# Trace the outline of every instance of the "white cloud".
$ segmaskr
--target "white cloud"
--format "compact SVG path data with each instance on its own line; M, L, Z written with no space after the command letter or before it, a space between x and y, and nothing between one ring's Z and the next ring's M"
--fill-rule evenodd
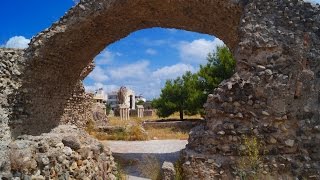
M120 86L112 84L111 85L107 85L103 83L94 83L93 85L85 86L84 85L86 92L94 92L99 89L102 88L104 89L105 93L118 90L120 87Z
M95 59L98 66L94 70L89 76L93 81L90 82L90 86L85 86L87 91L93 91L102 87L107 92L113 91L118 89L122 86L125 86L134 90L136 94L141 94L148 99L151 99L160 95L161 90L164 86L166 79L174 79L182 75L187 71L193 72L197 71L198 64L206 61L207 54L215 49L217 45L223 45L222 41L218 39L211 40L201 39L188 42L184 41L185 42L172 43L168 44L167 41L154 41L152 42L158 45L165 43L178 50L181 60L179 63L173 65L161 67L154 70L151 69L150 61L146 60L141 60L131 64L119 63L123 65L111 63L116 56L121 56L121 54L105 50ZM145 53L153 54L157 53L151 45L148 50L146 47ZM145 41L142 43L151 43L151 41ZM106 67L103 70L102 67Z
M170 33L174 33L178 32L178 30L173 28L167 28L166 30Z
M195 72L195 68L192 66L188 64L183 64L179 63L171 66L166 66L162 68L158 69L152 73L152 76L156 78L163 79L173 79L184 74L187 71Z
M150 65L149 61L145 60L143 60L135 63L126 65L119 68L114 68L109 71L110 75L111 78L113 79L122 80L120 79L130 78L137 79L145 77L148 69L149 63Z
M315 4L317 3L320 4L320 0L305 0L305 2L309 2Z
M156 40L145 38L141 38L143 39L137 39L137 42L140 43L141 43L147 46L160 46L164 45L169 44L169 41L164 39L160 39Z
M152 55L156 55L157 53L157 51L151 48L149 48L146 50L146 54Z
M121 56L121 53L114 53L106 49L104 50L100 53L100 54L96 56L95 61L96 64L99 65L103 65L110 64L113 60L114 62L114 58L118 56Z
M94 70L90 75L89 73L89 78L93 79L92 85L85 86L87 92L93 92L99 88L103 88L106 92L110 92L118 89L122 86L128 87L134 90L136 94L143 94L146 98L151 99L160 95L161 89L164 85L167 79L174 79L177 77L183 75L187 71L195 72L196 70L194 67L188 64L179 63L171 66L167 66L151 71L149 67L149 60L138 61L138 62L120 67L119 68L109 67L105 70L98 66Z
M96 82L101 82L105 81L109 79L108 74L107 76L106 71L99 66L96 66L94 69L88 76L90 78Z
M27 48L29 43L30 43L30 39L28 39L22 36L16 36L12 37L8 40L4 46L4 47L9 48L17 48L22 49Z
M191 42L182 41L178 46L179 53L180 55L181 61L190 63L194 63L201 64L206 62L206 58L209 52L211 52L216 49L217 46L220 46L224 44L220 39L216 38L214 40L198 39Z

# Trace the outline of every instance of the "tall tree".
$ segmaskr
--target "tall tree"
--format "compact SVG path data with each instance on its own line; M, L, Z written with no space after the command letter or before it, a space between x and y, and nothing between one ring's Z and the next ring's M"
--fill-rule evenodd
M160 97L152 101L152 106L157 109L157 114L161 117L167 117L171 115L176 112L179 112L180 118L182 121L184 118L184 113L189 114L197 114L199 109L198 106L199 102L199 97L203 93L198 91L198 76L190 72L186 72L182 77L179 77L174 80L167 80L164 88L162 89Z
M198 73L200 77L201 88L208 94L212 92L222 81L229 78L234 74L235 70L236 62L231 52L227 46L221 46L217 48L215 53L209 53L207 57L207 64L205 65L200 65L200 69Z
M202 107L206 100L208 94L212 92L223 80L229 78L233 75L235 68L236 63L230 51L225 45L221 47L217 47L216 53L209 53L207 59L207 65L200 65L200 69L198 73L194 74L190 72L186 72L182 77L179 77L174 80L167 80L165 86L161 91L161 96L157 99L153 100L152 106L158 110L157 113L160 117L167 117L171 115L176 112L180 112L180 119L183 120L183 114L193 115L198 113L203 114L203 109Z

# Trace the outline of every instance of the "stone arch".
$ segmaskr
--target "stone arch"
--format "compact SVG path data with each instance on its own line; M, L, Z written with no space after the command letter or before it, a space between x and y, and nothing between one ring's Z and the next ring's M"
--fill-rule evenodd
M218 0L212 1L194 1L188 0L184 1L172 0L163 1L155 0L137 0L133 1L121 0L111 0L105 1L99 0L94 2L88 1L83 1L74 7L56 23L32 39L29 48L25 50L25 54L24 58L28 60L24 73L21 88L25 90L19 93L19 103L15 103L16 105L12 119L20 119L21 126L13 120L11 126L14 130L15 134L27 133L36 134L47 131L59 123L70 97L71 92L75 89L79 91L79 81L83 79L90 71L90 64L95 56L104 48L108 45L124 37L137 30L147 28L156 27L175 28L215 35L221 39L230 47L234 49L237 45L238 41L238 29L240 20L242 13L242 5L238 2Z
M260 0L165 0L103 0L87 1L83 0L50 28L33 38L29 48L22 52L18 52L21 74L11 77L21 86L15 85L15 90L8 99L10 103L4 103L0 110L8 112L11 131L15 136L22 133L35 134L48 131L69 117L63 112L70 106L83 101L80 81L90 72L92 59L96 55L107 45L124 37L136 30L152 27L166 27L182 29L215 35L224 41L232 50L237 60L237 73L227 81L223 82L209 97L206 104L206 125L195 128L190 136L189 143L184 152L184 162L183 167L189 179L203 179L226 178L233 176L233 164L243 152L241 136L255 136L259 138L267 151L263 162L267 171L283 177L315 178L319 180L320 140L319 136L320 130L320 92L320 7L300 0L284 0L280 1ZM72 113L81 114L81 106Z

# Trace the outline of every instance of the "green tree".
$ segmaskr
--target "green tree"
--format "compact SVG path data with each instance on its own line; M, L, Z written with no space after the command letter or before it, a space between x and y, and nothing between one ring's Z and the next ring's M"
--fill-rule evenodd
M206 65L200 65L200 69L198 73L202 90L207 94L211 93L222 81L229 78L234 74L235 70L236 62L231 52L228 47L224 46L220 46L219 48L218 46L215 53L209 53L207 58L207 62L208 61Z
M207 95L213 91L224 79L230 78L233 74L235 70L235 60L232 55L230 51L225 45L221 47L217 47L216 53L209 53L207 59L207 65L200 65L200 69L198 73L194 74L190 72L186 72L182 77L179 77L174 80L167 80L165 86L161 91L161 96L157 99L153 100L152 106L158 110L157 112L158 116L163 117L167 117L171 115L176 112L180 112L180 119L183 120L183 114L193 115L198 113L203 114L203 105L207 99Z
M167 117L171 115L176 112L179 112L180 120L183 120L184 113L189 114L197 114L199 109L198 106L199 102L198 102L202 92L198 92L198 76L190 72L186 72L182 77L179 77L174 80L167 80L164 88L162 89L160 97L157 99L153 99L152 106L157 109L158 116L163 117Z

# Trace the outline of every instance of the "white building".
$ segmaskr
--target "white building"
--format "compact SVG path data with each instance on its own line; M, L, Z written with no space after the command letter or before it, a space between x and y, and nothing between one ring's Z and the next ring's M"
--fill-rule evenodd
M141 101L146 102L146 98L144 98L141 94L137 96L135 96L135 101L137 102Z
M97 90L96 90L93 97L94 102L103 103L107 100L107 98L105 94L103 89L101 88Z
M130 109L135 109L135 101L136 103L135 96L135 92L132 90L128 88L126 88L127 90L126 96L124 102L125 102L124 104L128 106L129 106ZM114 92L107 93L108 98L107 102L111 107L113 109L117 108L119 104L118 93L118 91L112 91Z

